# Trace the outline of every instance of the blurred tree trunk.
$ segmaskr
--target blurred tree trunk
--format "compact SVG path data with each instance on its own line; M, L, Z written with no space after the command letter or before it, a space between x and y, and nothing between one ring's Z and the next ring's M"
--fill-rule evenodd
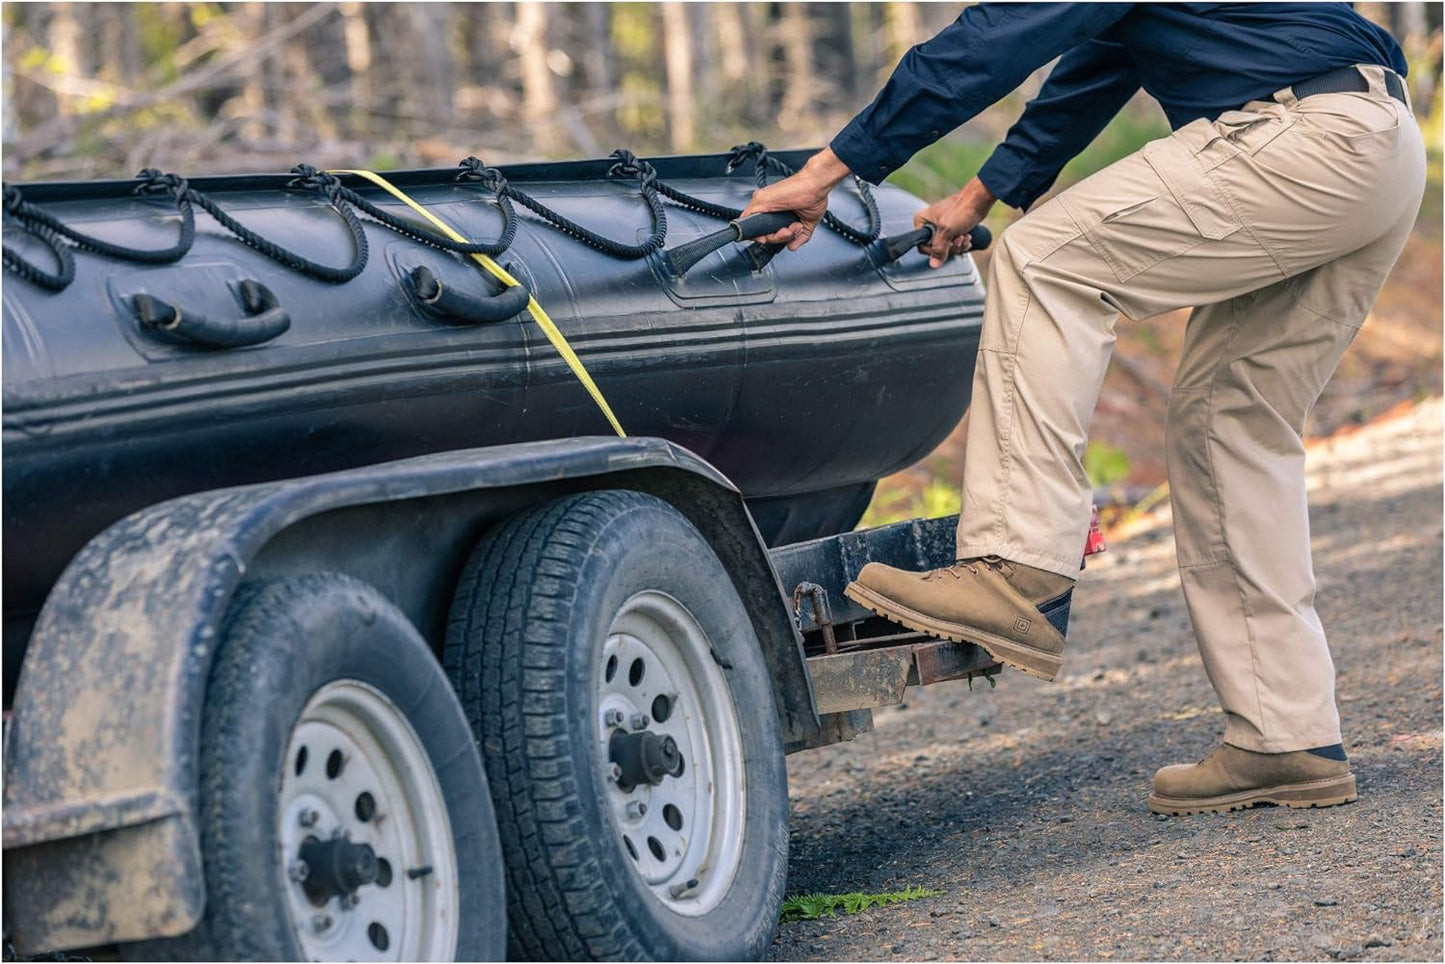
M547 12L543 4L534 0L525 0L517 4L516 22L512 32L512 45L520 60L523 97L523 115L528 124L535 149L552 156L561 148L555 121L557 102L550 69L547 63L548 47L546 33Z
M899 61L909 48L921 40L921 27L918 14L918 5L910 0L898 0L886 4L885 17L887 26L888 46L886 61L879 69L879 86L886 81Z
M76 18L74 4L67 2L50 3L50 18L48 37L51 61L47 68L63 76L80 76L83 62L80 45L80 25ZM55 97L56 109L62 116L72 114L77 106L74 96L58 91Z
M347 2L340 5L339 10L342 18L345 61L348 73L347 107L349 116L348 125L351 131L364 137L369 133L372 104L371 73L373 59L370 29L362 5L357 2Z
M583 5L587 16L587 28L590 41L583 47L584 67L591 95L609 96L616 88L616 76L615 51L610 41L611 19L611 4L588 3ZM594 111L594 121L602 130L604 138L609 142L617 139L618 131L615 104Z
M671 146L674 151L683 152L690 150L694 142L693 112L693 44L688 11L689 5L670 0L662 4L663 35L667 84L668 124Z
M718 45L721 88L717 93L721 111L733 127L752 128L765 123L769 109L767 94L769 79L763 44L761 22L762 7L749 3L722 2L710 5L712 31Z
M812 43L812 26L807 7L801 3L787 3L783 8L780 36L783 53L782 89L777 124L786 133L798 132L805 124L805 116L813 101L815 86Z

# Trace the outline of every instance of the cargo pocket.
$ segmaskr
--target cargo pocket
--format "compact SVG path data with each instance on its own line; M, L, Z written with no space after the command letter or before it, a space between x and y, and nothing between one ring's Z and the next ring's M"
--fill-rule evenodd
M1221 240L1239 230L1241 223L1231 204L1197 159L1196 152L1178 138L1172 136L1151 142L1144 147L1143 156L1203 240Z

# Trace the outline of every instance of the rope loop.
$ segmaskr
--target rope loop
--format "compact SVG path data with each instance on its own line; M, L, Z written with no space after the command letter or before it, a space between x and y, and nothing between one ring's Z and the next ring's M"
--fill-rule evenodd
M734 146L730 150L725 172L729 174L733 173L736 169L749 160L754 160L759 171L764 169L769 158L766 146L759 141L750 141L744 144Z
M461 170L456 176L456 180L480 183L483 187L495 194L500 198L508 194L509 188L506 178L497 168L488 166L480 159L474 156L468 156L458 163Z
M306 163L300 163L293 167L291 173L299 175L287 183L287 187L316 190L334 204L341 204L344 189L339 177L330 173L319 170L314 166Z
M159 193L170 193L179 202L183 200L190 190L188 180L175 173L164 173L155 168L146 168L137 173L137 178L143 182L135 188L134 193L138 194Z
M19 188L9 185L3 187L3 204L4 212L18 219L26 206Z
M651 164L639 158L629 150L618 147L610 156L614 161L607 173L607 177L637 177L641 183L641 187L644 194L653 189L658 177L656 170Z

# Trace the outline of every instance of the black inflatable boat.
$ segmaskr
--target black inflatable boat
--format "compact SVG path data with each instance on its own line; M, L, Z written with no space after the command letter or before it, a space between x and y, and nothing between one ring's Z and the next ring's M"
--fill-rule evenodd
M612 433L608 420L524 307L526 295L503 289L463 253L427 243L430 229L399 201L360 177L326 175L302 168L290 174L181 179L152 172L139 180L25 184L7 189L3 302L4 540L7 637L36 611L68 559L101 528L138 509L181 494L491 444ZM728 154L638 160L624 153L598 160L388 173L388 182L485 249L549 312L628 434L665 437L710 460L740 487L765 538L774 546L844 531L856 523L878 479L922 458L953 428L968 403L983 292L969 257L929 271L924 257L885 252L876 238L907 230L921 202L898 188L840 187L833 200L834 221L797 254L728 244L687 267L676 249L725 228L759 180L802 163L806 152L768 154L752 144Z

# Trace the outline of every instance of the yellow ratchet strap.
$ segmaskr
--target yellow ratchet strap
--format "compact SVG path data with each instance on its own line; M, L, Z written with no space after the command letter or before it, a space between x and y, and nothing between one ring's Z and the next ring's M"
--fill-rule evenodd
M530 296L527 309L552 344L593 399L619 437L628 437L596 384L564 336L535 298ZM340 175L347 174L364 178L401 201L436 227L442 234L459 243L470 243L466 238L380 175L366 170L336 170L329 173ZM469 257L508 287L520 285L517 280L485 254L472 252Z

